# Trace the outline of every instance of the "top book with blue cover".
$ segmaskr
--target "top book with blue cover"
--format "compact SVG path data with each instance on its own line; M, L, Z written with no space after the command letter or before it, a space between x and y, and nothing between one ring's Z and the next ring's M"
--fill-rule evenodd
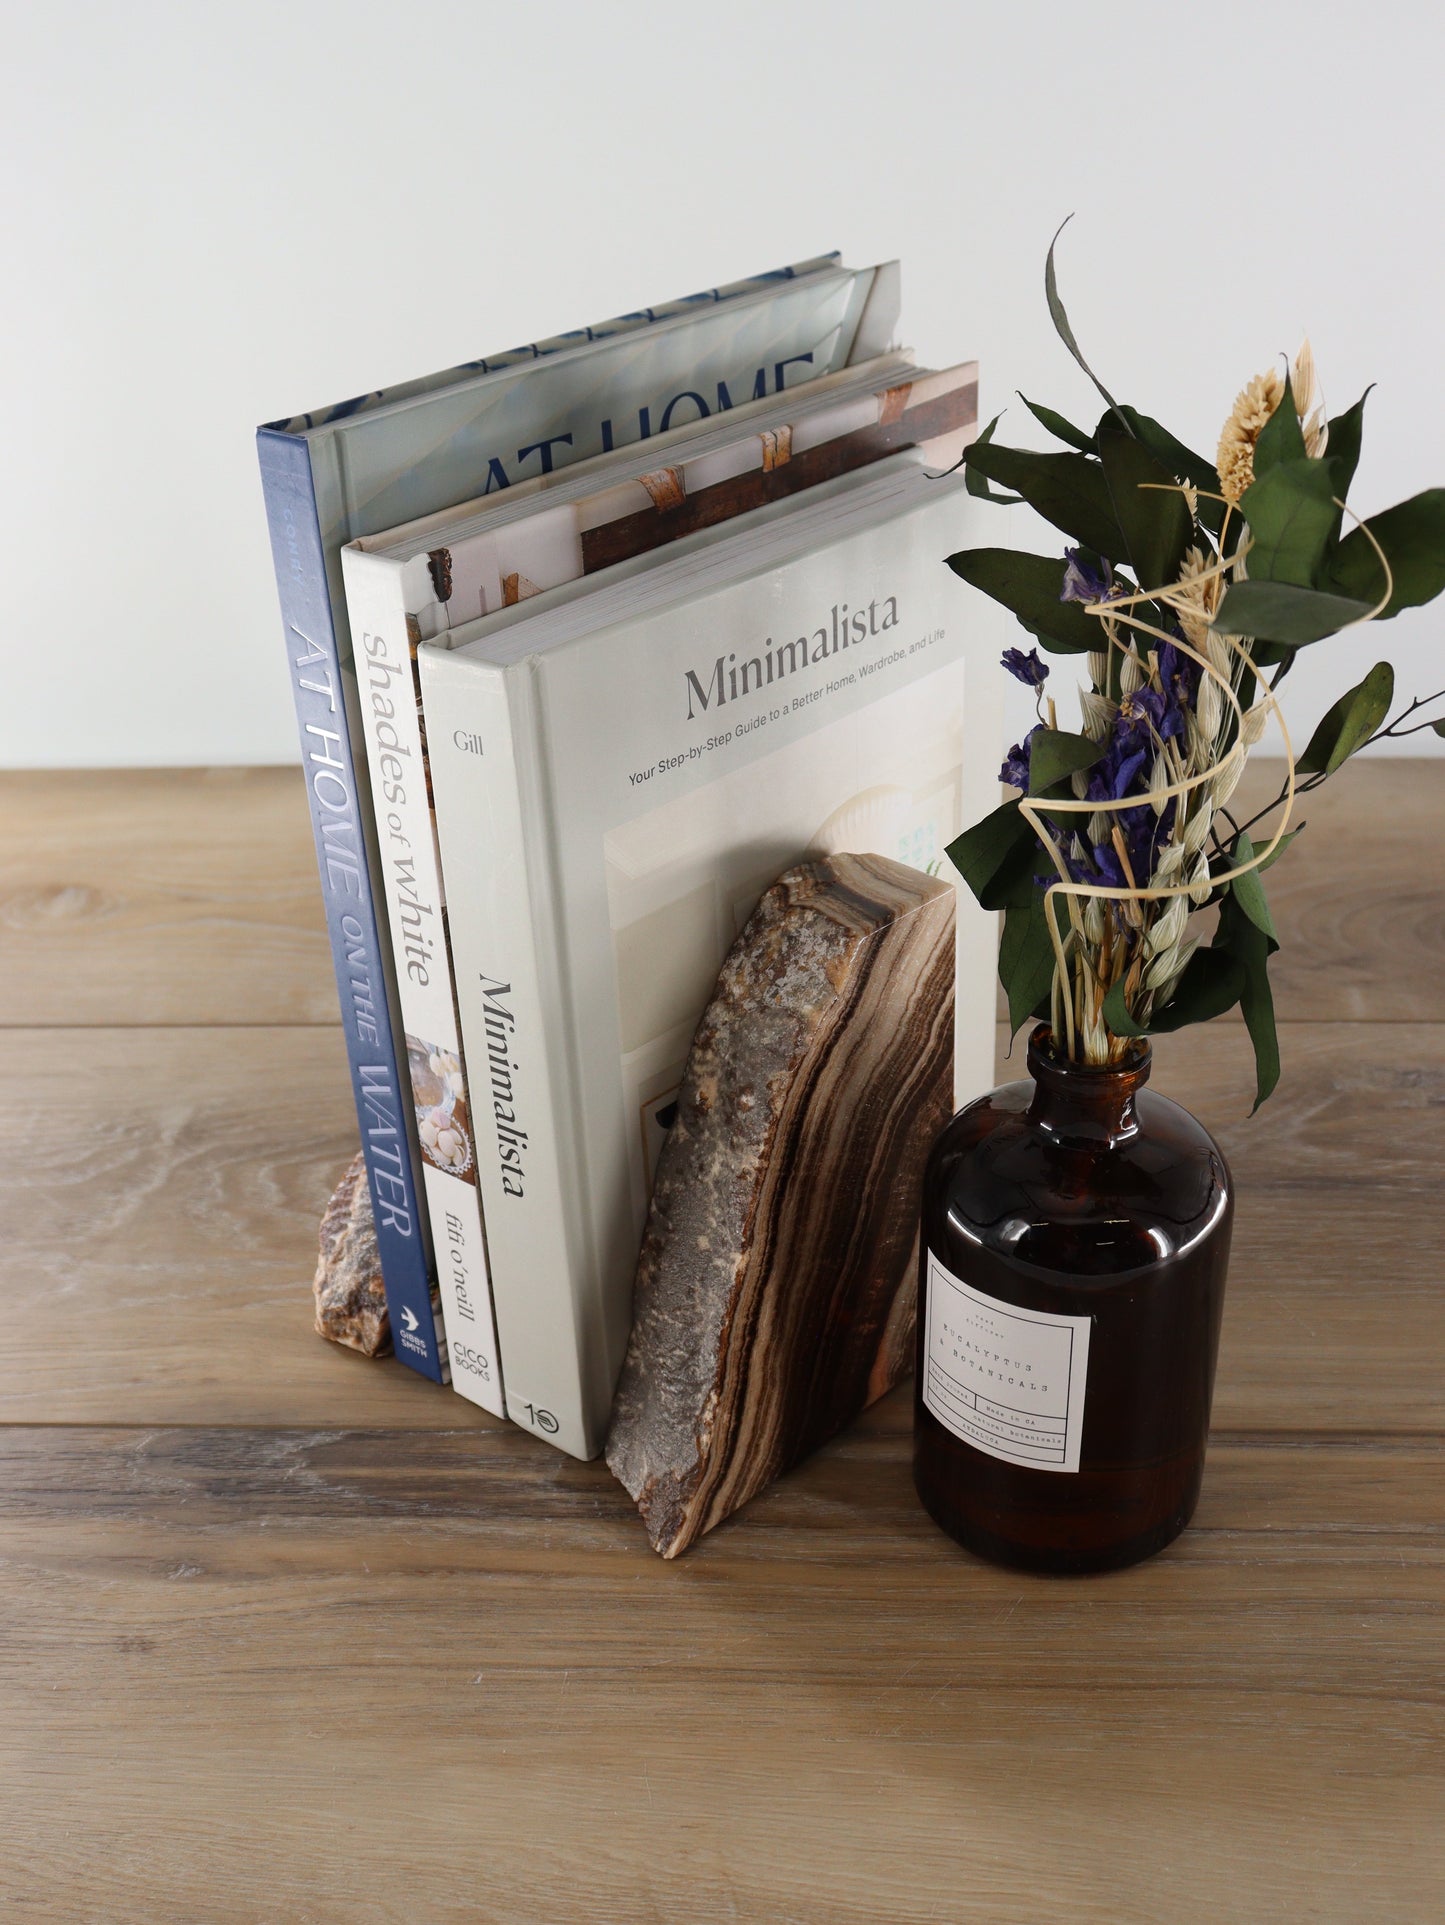
M416 1135L402 1036L339 556L342 545L576 460L617 448L854 364L892 346L899 305L897 263L854 271L829 254L261 427L258 448L316 849L394 1343L400 1359L438 1382L447 1378Z

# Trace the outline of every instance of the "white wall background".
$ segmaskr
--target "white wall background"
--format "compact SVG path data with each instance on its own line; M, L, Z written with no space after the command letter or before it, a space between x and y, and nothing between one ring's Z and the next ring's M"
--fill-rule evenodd
M1309 328L1334 410L1377 379L1354 502L1369 511L1445 478L1445 191L1439 97L1445 30L1438 8L1400 3L1173 7L1151 0L986 5L739 0L707 6L262 0L106 5L4 1L0 93L3 682L0 759L7 766L288 761L296 753L251 434L254 423L830 247L858 262L902 254L910 341L932 361L981 356L986 415L1018 388L1092 421L1093 396L1050 332L1040 289L1045 245L1064 213L1078 213L1061 251L1062 284L1085 349L1113 390L1208 449L1237 388ZM1445 685L1445 613L1427 610L1315 650L1287 684L1301 732L1379 654L1394 659L1407 694ZM1016 402L1005 433L1026 437Z

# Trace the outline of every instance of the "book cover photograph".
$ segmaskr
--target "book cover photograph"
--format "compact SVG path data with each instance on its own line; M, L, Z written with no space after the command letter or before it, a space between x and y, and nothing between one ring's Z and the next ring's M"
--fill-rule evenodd
M406 1034L409 1074L422 1156L429 1165L443 1173L474 1182L475 1163L464 1080L460 1059L453 1049Z

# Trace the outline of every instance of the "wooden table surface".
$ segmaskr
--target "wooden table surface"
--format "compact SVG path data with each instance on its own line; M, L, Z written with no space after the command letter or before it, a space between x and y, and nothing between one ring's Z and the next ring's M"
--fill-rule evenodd
M1279 1093L1252 1122L1249 1049L1237 1019L1162 1040L1154 1076L1219 1134L1238 1178L1238 1222L1204 1495L1192 1530L1153 1563L1095 1580L1032 1580L972 1561L929 1524L910 1491L908 1387L676 1564L660 1562L603 1466L574 1463L403 1370L336 1350L312 1334L309 1284L318 1214L356 1139L299 776L293 771L2 776L0 1240L8 1366L0 1380L0 1919L110 1924L408 1921L836 1922L1433 1921L1445 1916L1445 1304L1440 1273L1445 1127L1443 760L1354 766L1305 808L1309 831L1269 880L1284 946L1275 971L1285 1071Z

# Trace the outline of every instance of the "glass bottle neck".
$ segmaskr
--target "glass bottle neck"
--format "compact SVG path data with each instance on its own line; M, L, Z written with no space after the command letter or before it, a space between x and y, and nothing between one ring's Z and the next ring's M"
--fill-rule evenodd
M1070 1062L1054 1052L1049 1027L1041 1025L1030 1037L1026 1062L1036 1088L1028 1112L1029 1121L1044 1137L1082 1147L1105 1148L1132 1138L1139 1129L1135 1098L1150 1074L1151 1054L1147 1041L1140 1040L1129 1057L1118 1066L1100 1067Z

